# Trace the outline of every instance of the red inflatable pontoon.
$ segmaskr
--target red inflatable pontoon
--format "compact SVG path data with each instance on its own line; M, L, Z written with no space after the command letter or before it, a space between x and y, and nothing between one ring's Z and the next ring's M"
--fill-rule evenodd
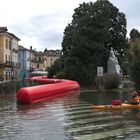
M17 93L17 101L19 101L21 103L28 104L35 103L49 99L54 97L63 96L70 93L76 92L80 90L80 86L78 82L69 80L53 79L49 79L46 77L42 77L43 76L39 77L34 77L29 79L30 82L36 82L45 84L46 85L41 85L29 87L25 87L20 89Z

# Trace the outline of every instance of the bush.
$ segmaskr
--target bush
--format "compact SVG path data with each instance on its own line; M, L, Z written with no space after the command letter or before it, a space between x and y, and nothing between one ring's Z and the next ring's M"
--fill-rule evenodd
M109 74L108 73L104 74L104 75L100 77L96 77L95 82L96 89L97 88L105 87L103 88L107 89L113 89L118 88L121 82L121 79L119 75L115 73Z
M103 80L102 84L103 82L103 87L106 89L113 89L118 88L121 82L121 79L119 75L115 73L110 74L106 73L108 74L104 74L102 78Z

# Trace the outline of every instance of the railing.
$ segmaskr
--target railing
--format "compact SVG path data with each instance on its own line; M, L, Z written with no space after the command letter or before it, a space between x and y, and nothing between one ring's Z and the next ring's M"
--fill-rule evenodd
M0 68L6 67L15 68L19 68L20 67L20 63L10 62L12 61L7 61L6 63L2 63L0 64Z
M32 59L29 58L28 61L36 63L44 63L44 60Z
M13 52L18 53L18 49L12 49Z

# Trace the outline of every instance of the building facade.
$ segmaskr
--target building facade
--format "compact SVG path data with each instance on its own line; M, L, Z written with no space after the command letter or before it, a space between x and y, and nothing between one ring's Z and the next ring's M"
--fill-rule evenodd
M52 66L56 60L60 58L61 54L61 51L59 50L49 50L43 53L44 59L44 68L47 69L47 68Z
M19 46L18 60L20 64L19 74L20 76L21 81L22 80L23 80L29 77L30 77L31 72L36 71L47 71L47 68L52 66L56 60L60 58L61 54L61 51L59 50L50 50L43 52L39 51L39 52L32 48L32 46L30 46L30 49L27 49L20 45Z
M13 34L8 32L8 31L7 27L0 27L0 81L7 81L15 79L18 79L19 74L19 70L18 55L18 41L20 41L20 39Z
M8 31L7 27L0 27L0 81L4 81L17 80L23 80L29 77L31 72L39 70L40 71L46 71L48 67L51 67L57 59L59 59L61 55L61 51L59 50L47 50L43 52L39 51L33 50L31 45L30 49L25 48L22 46L17 44L20 40L18 37Z
M31 48L33 47L30 47L31 57L30 62L31 60L31 71L39 70L43 71L47 71L47 68L52 66L56 60L60 58L61 54L61 51L59 50L48 50L44 52L39 51L39 52L36 51Z
M24 80L28 78L30 73L30 59L31 55L30 50L23 47L24 46L19 45L18 48L18 60L20 64L19 72L19 76L21 80Z

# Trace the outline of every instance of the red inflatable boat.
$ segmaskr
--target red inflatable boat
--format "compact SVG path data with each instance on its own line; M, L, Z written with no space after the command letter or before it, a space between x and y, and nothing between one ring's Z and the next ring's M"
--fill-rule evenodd
M17 93L17 101L21 103L28 104L35 103L46 100L52 98L60 96L63 96L67 94L76 92L80 90L80 86L78 82L70 80L58 79L49 79L46 77L38 76L40 77L35 77L29 78L29 82L36 82L44 84L45 85L40 85L36 86L28 87L21 88Z

